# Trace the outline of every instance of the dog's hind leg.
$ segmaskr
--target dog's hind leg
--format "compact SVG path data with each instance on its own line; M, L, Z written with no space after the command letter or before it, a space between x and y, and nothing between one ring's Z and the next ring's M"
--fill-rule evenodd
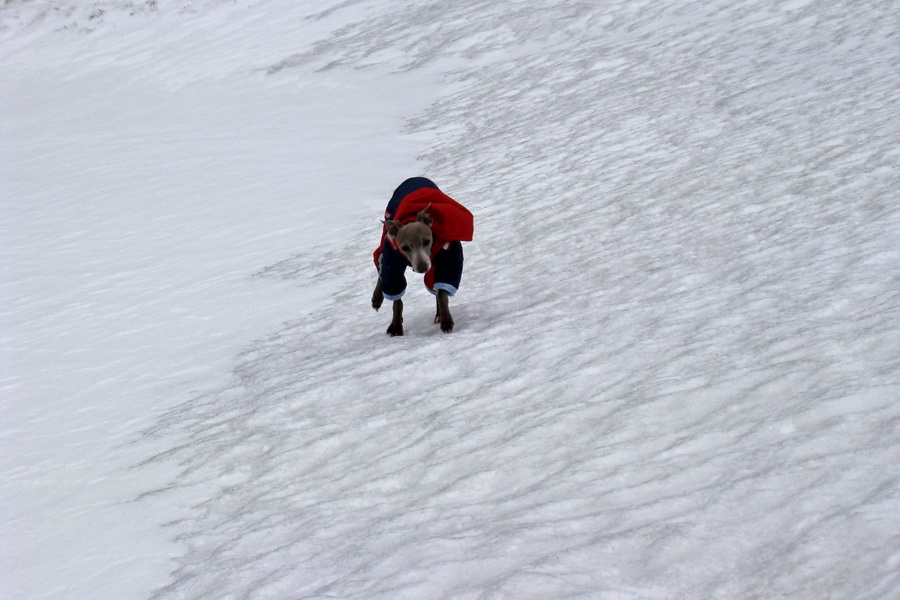
M372 296L372 307L377 311L380 309L383 303L384 299L382 288L382 279L379 277L377 281L375 289Z
M436 298L437 309L434 323L440 324L442 332L447 333L452 332L455 324L449 309L449 293L445 290L439 290Z
M403 315L402 317L403 310L403 305L402 300L398 299L393 301L393 318L386 332L389 336L403 336Z

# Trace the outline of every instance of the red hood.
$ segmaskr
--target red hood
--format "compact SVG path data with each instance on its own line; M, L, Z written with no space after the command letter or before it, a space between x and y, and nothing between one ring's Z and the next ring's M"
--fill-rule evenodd
M403 198L396 211L394 218L404 224L415 220L418 213L430 205L429 212L433 221L431 228L434 235L445 241L472 241L474 231L474 219L472 213L462 205L437 189L429 188L422 188L411 193Z

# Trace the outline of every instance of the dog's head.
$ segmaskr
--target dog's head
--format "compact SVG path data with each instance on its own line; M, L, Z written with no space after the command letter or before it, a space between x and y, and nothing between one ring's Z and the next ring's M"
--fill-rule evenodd
M431 255L433 240L433 235L431 229L432 219L428 211L430 205L417 214L416 221L404 225L398 221L383 221L388 233L394 237L401 252L409 261L414 271L418 273L426 273L431 267Z

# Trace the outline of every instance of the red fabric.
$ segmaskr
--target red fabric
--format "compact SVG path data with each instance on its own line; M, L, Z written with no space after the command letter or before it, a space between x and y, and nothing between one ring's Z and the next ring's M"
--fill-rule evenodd
M434 235L444 242L453 241L472 241L474 231L474 219L472 213L462 205L442 192L432 188L423 188L411 193L402 199L395 213L394 219L404 224L416 220L416 215L430 204L429 213L433 221L431 228ZM439 246L435 241L435 247Z
M428 207L428 211L433 221L431 227L434 237L431 258L450 241L472 241L474 232L474 219L472 213L462 205L439 190L431 188L422 188L409 194L402 199L395 212L394 219L404 224L415 221L418 213ZM386 227L382 234L382 242L372 255L377 269L378 259L385 241Z

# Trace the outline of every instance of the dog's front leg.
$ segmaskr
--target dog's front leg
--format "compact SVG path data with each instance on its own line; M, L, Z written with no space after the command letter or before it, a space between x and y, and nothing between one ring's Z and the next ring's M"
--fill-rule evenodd
M379 277L374 291L372 297L372 307L377 311L380 309L383 303L384 299L382 288L382 279Z
M443 332L448 333L452 332L455 324L449 309L449 293L445 290L439 290L436 301L437 305L437 309L434 323L439 323Z
M403 309L403 304L401 299L393 300L393 318L388 328L386 333L391 336L403 336L403 315L402 317Z

